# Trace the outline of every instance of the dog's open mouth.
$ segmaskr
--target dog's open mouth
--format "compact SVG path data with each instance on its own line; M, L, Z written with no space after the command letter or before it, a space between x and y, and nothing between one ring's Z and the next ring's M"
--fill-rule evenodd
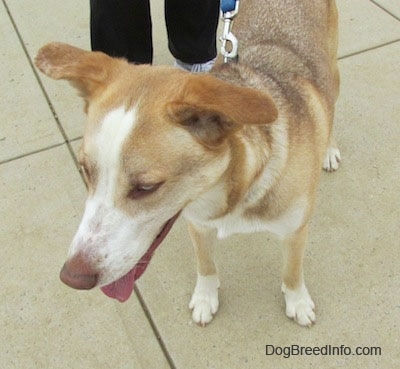
M179 216L180 212L179 211L176 215L169 220L167 222L149 248L136 265L124 276L108 285L101 287L102 292L109 297L114 298L121 302L124 302L129 299L134 287L135 281L139 279L146 269L152 257L155 250L162 242L169 232L175 222Z

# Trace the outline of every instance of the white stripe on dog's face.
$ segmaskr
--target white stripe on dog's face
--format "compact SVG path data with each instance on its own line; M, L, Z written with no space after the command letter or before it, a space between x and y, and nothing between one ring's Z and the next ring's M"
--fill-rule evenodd
M105 204L112 205L120 166L122 146L130 133L134 130L136 121L136 113L135 109L126 112L124 108L121 107L108 113L105 117L97 134L90 139L94 141L87 143L88 149L92 148L93 153L87 153L96 159L96 165L99 171L98 181L96 190L96 194Z
M100 274L99 285L107 284L116 276L121 276L127 273L145 252L147 247L151 244L154 230L146 229L151 226L145 219L132 218L115 206L115 197L118 178L121 167L121 152L124 143L134 130L136 121L136 109L127 111L122 107L108 113L92 135L85 138L85 154L96 167L96 184L93 191L87 200L84 214L78 230L72 242L69 254L70 258L79 253L83 253L90 263L94 264L101 271L107 271ZM140 232L137 231L140 224Z

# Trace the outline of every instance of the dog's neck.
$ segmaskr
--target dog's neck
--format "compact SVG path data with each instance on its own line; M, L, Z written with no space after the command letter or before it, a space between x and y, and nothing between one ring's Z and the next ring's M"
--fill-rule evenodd
M241 63L224 63L222 64L216 64L213 68L210 73L216 77L225 81L239 86L250 87L259 89L262 85L261 81L257 77L255 71L251 68Z
M280 145L286 141L286 130L284 120L280 119L275 123L257 126L251 125L246 125L239 131L227 138L230 152L230 163L211 193L218 188L224 188L226 196L225 204L215 216L217 218L225 215L230 212L239 204L245 202L250 204L259 193L265 193L275 182L276 173L280 171L286 163L286 156L282 154ZM260 89L268 93L268 88L251 68L240 64L230 63L215 66L211 73L216 77L236 85Z

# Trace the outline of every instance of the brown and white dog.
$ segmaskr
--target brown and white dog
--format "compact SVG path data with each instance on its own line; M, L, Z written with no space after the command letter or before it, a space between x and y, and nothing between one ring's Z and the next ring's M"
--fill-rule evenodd
M337 15L335 2L331 0L306 0L262 1L242 0L240 13L235 24L235 33L240 42L240 62L236 64L218 64L209 75L196 75L165 66L134 65L98 52L89 52L61 43L49 43L39 51L35 63L42 72L54 79L67 79L79 90L86 103L87 121L79 160L90 188L83 218L71 245L68 258L61 272L61 279L72 288L90 289L99 285L108 296L124 301L131 295L135 279L143 273L155 248L160 244L179 215L187 219L198 260L198 279L190 304L194 321L203 325L211 321L218 308L219 280L213 258L213 248L216 240L240 232L248 233L267 231L283 240L284 260L282 289L286 300L286 315L301 325L309 326L315 321L314 304L304 283L302 262L310 218L312 214L321 166L328 171L337 170L340 156L332 135L332 125L335 101L338 95L339 79L336 61L337 35Z

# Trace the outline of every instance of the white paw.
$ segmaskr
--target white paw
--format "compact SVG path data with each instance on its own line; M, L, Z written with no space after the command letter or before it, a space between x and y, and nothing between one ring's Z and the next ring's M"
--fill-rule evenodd
M304 284L296 290L292 290L286 287L286 286L283 282L282 286L282 290L285 296L286 306L286 315L290 318L294 319L299 325L306 326L310 326L315 323L316 317L314 311L315 305L311 298L305 285Z
M218 276L216 275L204 276L198 275L195 289L188 307L193 310L192 313L192 318L194 322L203 326L207 324L212 320L214 315L217 311L219 306L218 294L219 282Z
M323 169L329 172L334 171L335 171L339 168L339 164L341 160L340 150L336 147L328 147L323 165Z

